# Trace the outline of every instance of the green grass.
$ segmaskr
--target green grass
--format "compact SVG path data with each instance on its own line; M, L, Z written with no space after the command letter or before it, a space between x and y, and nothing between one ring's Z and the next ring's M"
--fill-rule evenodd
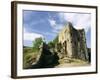
M32 63L36 61L37 55L39 52L35 50L35 51L31 48L27 47L29 48L26 47L24 48L23 49L23 67L24 69L30 67Z

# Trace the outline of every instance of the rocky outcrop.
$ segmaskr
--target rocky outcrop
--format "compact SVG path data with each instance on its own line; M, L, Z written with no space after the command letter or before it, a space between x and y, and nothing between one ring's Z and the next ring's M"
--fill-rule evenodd
M54 50L52 53L48 47L48 46L46 43L42 43L41 47L40 48L40 53L37 58L37 61L29 68L48 68L53 67L59 64L58 59L59 61L59 58L56 52Z

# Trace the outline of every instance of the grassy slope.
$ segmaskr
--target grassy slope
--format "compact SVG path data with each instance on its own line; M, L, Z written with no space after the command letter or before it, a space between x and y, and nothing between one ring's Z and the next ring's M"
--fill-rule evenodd
M23 67L24 69L28 67L34 62L36 61L36 59L38 52L37 51L33 51L32 48L28 47L24 47L23 52Z

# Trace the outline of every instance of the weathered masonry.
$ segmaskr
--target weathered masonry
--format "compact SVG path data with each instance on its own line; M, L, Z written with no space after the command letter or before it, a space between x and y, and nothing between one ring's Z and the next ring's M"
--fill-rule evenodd
M88 60L88 52L86 43L85 30L84 29L76 30L70 22L66 25L65 26L60 32L58 36L59 45L60 43L62 47L61 50L63 53L62 54L68 57L75 58L79 58L84 60Z

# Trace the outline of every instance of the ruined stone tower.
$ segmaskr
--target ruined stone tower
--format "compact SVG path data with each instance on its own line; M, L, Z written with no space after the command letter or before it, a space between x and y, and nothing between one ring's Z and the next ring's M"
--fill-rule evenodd
M85 32L84 29L76 30L70 22L66 25L65 26L60 32L58 36L59 43L64 47L62 47L63 49L64 56L65 55L68 57L74 58L78 58L84 60L88 60L88 54L86 42Z

